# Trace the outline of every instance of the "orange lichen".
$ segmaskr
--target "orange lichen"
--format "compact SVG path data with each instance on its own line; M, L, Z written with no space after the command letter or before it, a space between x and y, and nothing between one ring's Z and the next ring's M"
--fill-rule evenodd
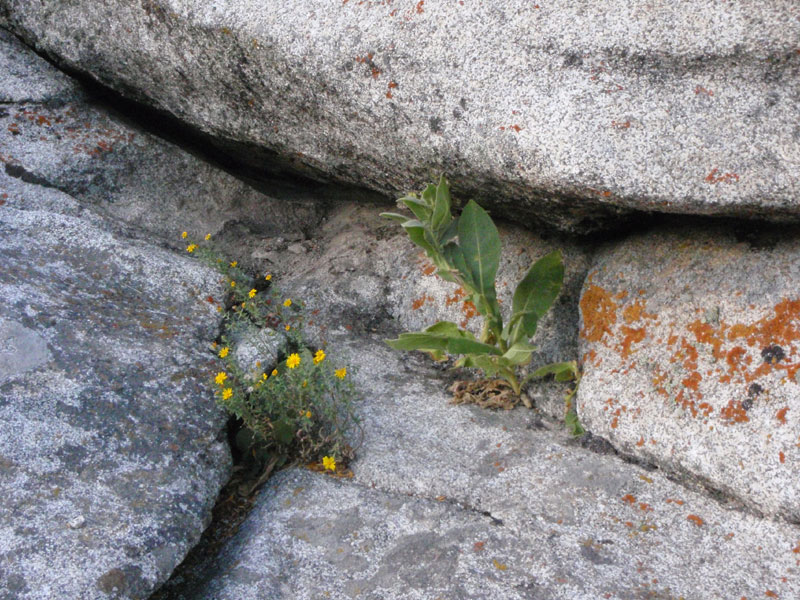
M779 462L783 464L784 462L785 464L785 456L784 452L780 451L779 452Z
M692 514L691 514L687 516L687 520L691 521L693 523L697 526L702 526L704 523L703 519L696 515Z
M616 313L617 304L613 301L611 294L604 289L596 285L590 285L581 298L579 303L583 318L584 325L580 335L589 341L596 342L600 341L606 333L612 335L612 327L616 322L617 318Z
M621 332L624 336L619 346L619 353L624 358L629 358L631 351L631 344L638 343L644 340L646 336L646 332L644 328L640 328L636 329L625 326L621 326Z
M727 405L720 410L720 417L726 425L730 425L734 423L744 423L749 422L749 418L740 401L736 400L730 400Z
M777 411L776 415L775 415L777 420L783 425L785 425L787 421L786 420L786 413L788 412L789 408L790 407L783 407Z
M422 268L422 273L427 276L434 275L432 274L436 271L436 267L432 264L428 264Z
M658 317L654 314L648 313L644 310L645 305L642 300L636 300L633 304L627 305L623 311L623 318L625 323L629 325L644 318L647 319L654 319Z
M623 502L633 505L636 501L636 497L630 494L627 494L622 497Z

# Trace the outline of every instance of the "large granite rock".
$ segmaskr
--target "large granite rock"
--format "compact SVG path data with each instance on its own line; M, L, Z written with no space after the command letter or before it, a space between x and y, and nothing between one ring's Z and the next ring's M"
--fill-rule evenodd
M310 229L319 219L320 207L306 190L283 184L270 195L256 189L172 143L153 135L102 105L68 78L36 55L5 31L0 30L0 68L6 66L0 97L7 103L0 108L0 164L9 176L64 191L94 209L131 226L131 234L181 246L180 233L186 229L196 240L211 232L218 239L237 238L247 234L266 235Z
M221 292L217 274L193 261L143 243L127 241L62 192L24 183L0 173L0 255L3 261L0 282L0 465L0 597L24 599L77 598L145 598L168 575L203 532L217 493L229 474L230 460L224 432L225 415L216 407L207 383L214 361L206 348L215 335L219 315L204 297Z
M215 405L208 381L214 362L207 345L216 337L220 313L205 298L224 294L216 272L158 247L158 243L130 240L130 228L96 214L93 193L100 204L141 194L156 212L159 197L168 205L173 190L145 154L167 162L186 154L124 126L88 106L88 96L76 84L0 30L0 223L0 550L0 597L19 600L145 598L165 579L199 538L210 517L212 505L231 468L225 433L225 415ZM113 150L101 147L106 135L116 138L125 160L103 158ZM199 160L182 159L191 174L212 173L197 166Z
M537 4L520 0L444 3L397 0L393 2L306 0L280 4L235 0L211 4L198 0L109 0L100 7L91 0L59 1L0 0L0 19L43 52L130 97L164 110L216 139L216 143L260 171L271 162L321 178L349 182L391 194L414 188L442 170L450 175L457 191L475 193L500 211L530 225L534 216L567 228L582 230L596 228L598 219L629 210L749 216L796 220L800 214L798 164L800 29L793 1L640 5L626 0L590 4L566 1Z
M800 483L796 475L800 464L800 387L796 375L800 365L800 244L797 231L743 231L740 239L724 229L649 232L611 246L598 255L583 289L580 305L582 318L581 345L585 371L577 399L580 418L592 432L607 438L624 452L698 478L718 490L734 495L760 512L782 516L796 522L800 520Z
M398 224L380 217L378 207L345 202L332 208L306 250L295 253L288 249L273 256L282 273L276 282L292 296L306 302L313 313L312 322L332 324L336 331L357 333L380 331L387 337L395 337L399 331L419 331L441 320L451 321L479 335L484 320L459 285L444 281L435 274L435 267ZM565 237L551 236L546 238L506 223L498 223L503 248L497 278L498 298L507 320L514 290L534 261L557 249L561 250L565 267L565 278L562 292L553 307L541 321L532 343L538 348L531 361L533 367L552 362L573 360L577 357L578 301L581 287L589 266L589 248ZM529 390L538 408L560 420L564 414L563 387L549 384L543 386L534 384Z
M338 479L296 470L280 474L269 483L248 519L212 565L172 590L171 599L195 600L269 598L501 598L505 599L690 598L795 597L800 593L796 572L800 528L746 514L667 479L662 473L629 464L612 454L598 454L578 446L564 434L545 430L531 411L493 412L448 404L442 376L423 360L393 352L376 339L337 335L330 345L360 368L356 377L363 394L365 440L352 467L353 479Z

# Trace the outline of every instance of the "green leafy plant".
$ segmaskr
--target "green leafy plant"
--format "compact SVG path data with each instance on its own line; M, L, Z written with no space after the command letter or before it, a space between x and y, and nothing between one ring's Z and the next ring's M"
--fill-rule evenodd
M495 280L501 253L501 243L497 229L487 212L471 199L458 217L452 217L449 184L443 175L437 185L429 184L420 195L410 194L398 200L412 212L415 218L395 213L381 213L385 217L399 222L414 243L424 250L435 266L439 277L461 286L484 320L482 330L479 337L451 322L440 321L420 332L403 333L396 339L386 341L391 347L400 350L418 350L430 353L435 360L442 360L447 355L460 355L455 366L478 368L490 377L499 377L507 381L515 394L519 395L525 382L518 378L518 369L529 364L535 348L528 341L534 336L539 321L552 305L561 290L564 268L560 251L553 252L534 262L514 291L509 321L504 324L496 293ZM553 374L559 382L577 378L577 365L573 362L549 364L533 372L529 378Z
M326 349L313 347L304 339L305 307L301 301L287 297L277 286L271 273L255 281L236 261L229 262L220 257L206 235L204 242L190 243L185 250L218 269L223 276L228 294L224 305L210 296L206 300L216 304L223 316L223 333L212 347L225 366L213 377L217 402L244 424L235 437L237 444L267 476L273 468L289 463L315 464L324 470L342 471L355 454L354 440L360 437L360 423L353 406L358 394L353 382L353 372L327 355ZM259 358L253 365L242 365L237 357L236 342L257 329L262 329L263 335L254 336Z

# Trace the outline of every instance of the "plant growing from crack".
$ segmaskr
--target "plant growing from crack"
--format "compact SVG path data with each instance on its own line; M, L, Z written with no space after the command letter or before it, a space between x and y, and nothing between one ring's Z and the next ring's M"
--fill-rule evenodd
M392 348L400 350L417 350L427 352L436 360L443 360L447 354L460 356L454 366L478 368L490 377L499 377L508 382L514 394L519 395L524 384L530 379L553 374L557 381L578 380L578 371L576 361L549 364L538 369L521 382L517 370L529 364L536 348L528 343L537 330L538 322L552 306L562 287L564 268L560 251L553 252L541 258L532 265L514 291L510 319L504 324L495 287L495 279L499 264L501 244L497 229L487 212L471 199L458 217L452 217L449 184L443 175L437 185L429 184L420 195L410 194L398 200L413 212L414 218L395 213L381 213L385 217L399 222L414 243L424 250L435 266L438 277L461 286L484 320L479 338L452 322L440 321L419 332L403 333L396 339L386 341Z
M212 347L225 367L214 376L215 394L218 403L246 426L237 433L236 444L263 474L257 485L263 482L273 469L291 463L310 464L320 470L343 471L356 450L351 443L361 429L353 405L358 396L353 381L352 370L329 357L325 349L313 346L304 339L305 308L302 302L288 297L278 288L271 273L255 281L236 261L229 262L220 257L207 235L202 241L188 243L187 252L219 270L224 277L228 291L227 309L223 317L223 333ZM280 337L283 343L277 353L265 344L258 344L259 359L254 366L241 364L236 349L237 342L254 327L267 329L271 338ZM181 237L188 242L188 233L184 232ZM223 313L222 304L216 308Z

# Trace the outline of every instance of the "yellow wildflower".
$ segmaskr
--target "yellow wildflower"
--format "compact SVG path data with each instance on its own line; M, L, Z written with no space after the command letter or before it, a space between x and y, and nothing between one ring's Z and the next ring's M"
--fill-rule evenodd
M310 419L312 415L311 411L306 411L305 416L306 418Z
M267 380L268 377L266 373L262 373L262 380Z
M326 356L323 350L319 349L315 354L314 359L313 357L313 362L315 365L318 364L324 360Z
M225 358L229 353L229 349L226 345L226 347L224 347L220 350L219 355L220 358Z
M231 287L235 287L236 286L236 282L235 281L231 281L230 284Z
M232 261L229 266L235 268L238 264L238 262L236 261Z
M210 240L211 236L211 234L209 233L207 234L206 235L204 239L207 241Z
M277 369L274 369L271 374L271 376L275 377L276 375L277 377L278 373Z
M287 307L291 306L292 302L292 300L291 299L287 299L283 302L283 306L286 307Z
M257 368L260 368L261 366L261 361L256 361L255 365L256 365Z
M291 329L291 326L287 324L285 327L285 330L288 331Z
M212 344L212 348L215 349L217 348L218 344L216 341L213 341Z
M272 275L271 274L267 274L265 277L266 282L267 281L270 281L272 279Z
M301 387L306 388L308 384L307 380L303 380Z
M324 457L323 458L323 466L326 470L335 471L336 469L336 463L334 458L332 457L326 456Z
M222 393L222 396L223 400L227 400L231 397L233 393L232 388L225 388Z
M255 289L251 289L248 295L249 295L249 298L253 298L257 294L257 290Z
M293 369L297 367L300 363L300 356L296 353L291 353L287 360L286 364L289 369Z
M241 304L241 308L244 309L245 307L245 302L242 302Z
M222 307L218 305L216 308L217 312L222 312Z
M346 367L342 367L342 368L335 370L335 376L343 380L347 374L347 370Z
M222 385L227 378L227 374L224 372L220 372L216 375L215 379L215 383L219 385Z
M195 252L193 251L197 249L197 245L195 244L189 244L191 245L187 246L186 251L190 253Z
M183 233L182 231L181 237L182 239L186 239L188 235L188 232L184 231Z

